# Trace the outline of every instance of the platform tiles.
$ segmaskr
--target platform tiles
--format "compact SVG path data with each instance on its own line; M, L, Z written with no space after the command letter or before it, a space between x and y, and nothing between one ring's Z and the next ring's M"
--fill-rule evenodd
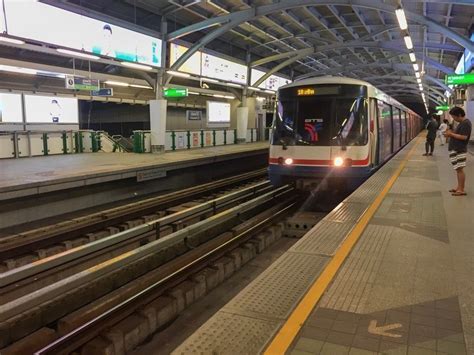
M268 149L268 142L256 142L254 143L240 144L170 152L161 154L111 153L100 153L60 155L16 159L0 160L0 200L77 187L130 178L138 178L142 176L145 181L148 175L163 172L195 166L263 153Z
M201 353L232 354L282 353L299 354L474 354L474 251L473 218L474 190L466 197L452 197L447 191L454 180L454 172L450 166L446 151L437 150L434 157L422 157L422 137L412 142L357 190L328 215L284 255L175 350L175 354ZM404 167L360 237L321 298L315 298L305 305L300 302L305 295L305 302L321 281L318 276L327 272L327 266L337 258L355 226L363 221L362 215L367 212L402 163ZM467 172L474 187L474 167L470 165ZM307 314L301 322L291 322L298 319L298 312Z

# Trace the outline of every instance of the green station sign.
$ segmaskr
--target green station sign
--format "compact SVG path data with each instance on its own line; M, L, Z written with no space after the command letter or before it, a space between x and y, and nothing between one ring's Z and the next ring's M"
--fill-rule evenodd
M463 85L470 84L474 84L474 73L465 73L467 74L462 74L446 75L445 79L445 83L448 85L454 85L458 84Z
M180 98L187 97L188 95L188 89L186 88L167 88L169 89L164 89L163 94L164 97L167 98Z
M450 109L449 105L442 105L440 106L436 106L435 109L439 111L449 111Z

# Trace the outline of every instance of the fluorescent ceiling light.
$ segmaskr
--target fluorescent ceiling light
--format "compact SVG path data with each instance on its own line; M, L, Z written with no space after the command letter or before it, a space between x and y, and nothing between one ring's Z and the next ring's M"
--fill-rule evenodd
M202 78L202 81L214 83L220 83L219 80L208 78Z
M423 91L423 86L421 84L419 87L420 91Z
M236 97L228 95L224 95L224 98L229 99L233 99Z
M415 53L411 52L409 54L410 59L412 62L416 62L416 58Z
M213 97L220 98L225 98L226 96L225 95L217 94L212 94Z
M5 42L14 44L18 44L20 45L25 44L25 42L21 40L11 38L7 37L0 36L0 42Z
M191 91L188 91L188 94L195 95L200 95L200 93Z
M228 86L239 88L242 88L242 85L231 83L226 83L227 87Z
M131 87L138 88L149 89L153 89L152 87L144 85L132 84L128 85Z
M38 73L38 71L33 69L18 67L11 66L5 65L0 65L0 71L4 71L22 74L35 75L39 74Z
M416 79L419 84L422 82L421 78L418 78Z
M413 63L413 67L415 71L419 71L419 67L417 63Z
M412 48L413 50L413 43L411 37L409 35L405 35L407 36L404 36L404 39L407 49L411 50Z
M187 78L191 77L191 75L187 73L185 73L174 71L168 70L167 72L169 75L181 77Z
M83 58L96 60L100 60L100 58L96 56L89 54L81 52L59 48L55 50L60 53L69 55Z
M127 62L121 62L121 65L127 67L135 69L144 70L148 71L153 70L153 68L149 66L135 63Z
M406 30L408 27L407 20L403 8L399 8L395 11L398 22L401 29L402 30Z
M115 81L105 81L104 83L109 85L116 86L128 87L129 85L128 83Z
M246 89L253 91L263 91L259 88L250 86Z
M271 90L263 90L263 92L270 93L270 94L274 94L275 92Z
M415 73L416 78L420 78L420 74L418 71L416 72Z

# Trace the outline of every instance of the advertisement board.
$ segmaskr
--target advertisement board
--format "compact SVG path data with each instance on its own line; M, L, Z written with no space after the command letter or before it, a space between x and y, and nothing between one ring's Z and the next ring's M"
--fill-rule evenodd
M202 76L208 77L241 84L246 84L247 78L247 66L237 63L211 55L203 53L202 56Z
M201 53L202 52L198 51L191 56L179 69L179 71L191 74L201 76ZM187 51L187 47L172 43L170 46L170 67Z
M242 84L246 84L247 76L247 68L245 65L241 64L198 51L189 58L178 70L179 71L195 75L201 76ZM184 46L176 44L171 44L170 57L170 67L177 61L179 57L185 53L188 48Z
M65 123L78 124L78 100L73 98L69 98L53 96L25 95L25 103L26 123Z
M272 90L276 91L280 87L285 85L291 83L291 80L275 75L271 75L271 76L261 83L258 87L262 89ZM252 85L258 80L266 73L257 69L252 69L251 77Z
M0 93L0 122L7 123L19 123L23 122L22 105L21 94L6 94Z
M211 101L207 101L207 121L209 125L220 126L230 126L230 111L231 107L230 103L222 102Z
M156 66L161 66L161 40L147 35L120 27L110 23L98 20L68 11L46 4L32 0L4 0L7 27L9 35L30 39L42 42L110 57L121 60L141 63Z

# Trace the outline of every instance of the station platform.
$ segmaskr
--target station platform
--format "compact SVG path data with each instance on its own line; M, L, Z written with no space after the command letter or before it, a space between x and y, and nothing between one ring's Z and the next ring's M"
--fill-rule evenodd
M437 146L433 157L423 157L425 139L421 136L411 142L303 237L273 264L206 322L175 350L174 354L206 353L213 354L295 354L474 354L474 217L474 154L468 154L467 179L467 196L454 197L447 191L455 185L455 173L449 161L446 147Z
M220 146L170 152L162 154L110 153L92 153L0 160L0 236L3 230L8 234L14 226L23 226L27 223L36 223L58 216L70 213L80 213L92 208L113 207L115 203L120 203L125 200L133 201L149 194L170 192L253 170L264 168L268 163L268 142L255 142L251 143ZM69 219L77 215L68 215Z
M255 142L246 144L230 145L170 152L158 155L150 154L122 153L101 153L77 154L2 160L0 162L0 200L11 198L28 196L51 191L111 181L137 177L151 169L161 168L166 171L206 164L213 162L232 159L268 151L268 142Z

